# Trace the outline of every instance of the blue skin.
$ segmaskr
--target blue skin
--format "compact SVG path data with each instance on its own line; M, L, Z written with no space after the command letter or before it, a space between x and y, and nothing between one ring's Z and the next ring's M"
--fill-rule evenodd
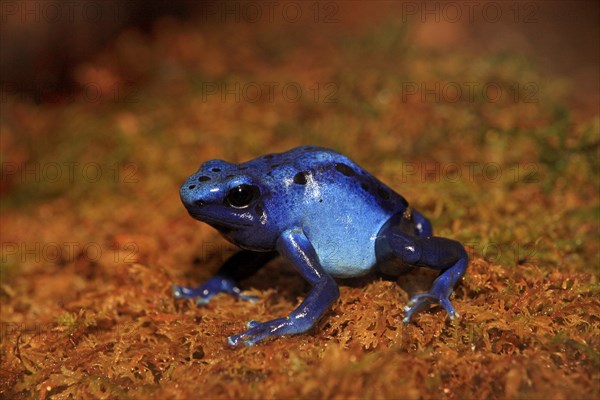
M311 285L311 289L303 302L289 316L266 322L247 322L248 331L228 337L228 342L234 346L242 344L249 346L268 337L296 334L309 331L339 296L339 290L334 278L346 278L364 275L376 268L383 272L400 271L407 265L429 267L442 271L429 292L416 295L405 309L404 323L408 323L414 313L432 303L440 304L453 319L459 316L449 299L455 285L465 272L468 260L463 246L457 241L433 236L431 225L425 217L410 207L405 199L343 155L327 149L311 146L302 146L283 153L271 154L240 164L214 160L203 163L198 171L187 179L180 189L181 199L191 216L214 227L228 240L243 249L227 260L214 277L195 289L173 285L175 298L196 298L198 304L206 304L218 293L225 292L243 300L254 300L253 296L244 295L238 286L239 281L250 276L277 255L287 259Z

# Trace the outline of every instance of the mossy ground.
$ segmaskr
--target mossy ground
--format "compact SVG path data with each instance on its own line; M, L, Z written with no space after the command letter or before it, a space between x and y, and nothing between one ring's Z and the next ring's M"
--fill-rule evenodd
M532 63L516 55L431 50L407 39L411 27L390 21L345 31L332 26L201 25L164 19L146 35L134 30L124 32L109 49L74 72L83 86L93 81L102 95L94 102L78 93L72 100L38 105L17 97L7 98L2 115L2 222L0 392L4 398L116 398L598 398L600 373L598 114L581 116L570 106L565 93L575 89L567 78L547 77ZM304 296L309 286L278 258L243 285L261 300L252 305L220 294L206 308L172 298L171 284L194 285L208 278L234 249L213 230L189 217L178 199L178 185L206 159L244 160L310 143L343 152L401 193L432 220L436 234L462 241L472 255L468 271L452 299L462 317L453 323L439 307L417 315L409 326L401 323L409 295L429 287L433 274L416 271L390 282L373 276L341 283L341 298L310 333L265 342L249 348L229 348L225 337L243 330L248 319L266 320L286 315Z

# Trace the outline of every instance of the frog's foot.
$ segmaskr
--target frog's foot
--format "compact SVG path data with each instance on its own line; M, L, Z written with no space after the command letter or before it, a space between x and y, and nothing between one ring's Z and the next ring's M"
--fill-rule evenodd
M256 301L258 298L254 296L242 294L241 290L233 280L216 276L196 288L190 288L177 285L172 286L174 297L178 299L183 298L191 299L192 298L196 298L196 303L199 305L205 305L209 303L210 299L220 292L225 292L239 299L247 301Z
M408 324L413 314L423 309L427 306L435 303L439 304L448 312L450 319L454 319L460 316L455 309L448 298L449 297L441 296L437 295L436 293L429 292L416 295L411 299L408 305L404 307L406 314L405 318L403 319L403 323Z
M246 346L251 346L264 339L271 337L295 334L304 332L310 328L297 319L286 317L284 318L280 318L263 323L251 320L245 325L250 329L245 332L228 337L228 343L232 346L236 346L243 343Z

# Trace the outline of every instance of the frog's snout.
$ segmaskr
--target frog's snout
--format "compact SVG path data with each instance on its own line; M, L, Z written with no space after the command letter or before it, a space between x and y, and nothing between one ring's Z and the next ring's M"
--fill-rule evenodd
M180 198L184 206L190 211L198 208L204 205L207 202L200 197L200 191L197 184L191 176L182 185L180 189Z

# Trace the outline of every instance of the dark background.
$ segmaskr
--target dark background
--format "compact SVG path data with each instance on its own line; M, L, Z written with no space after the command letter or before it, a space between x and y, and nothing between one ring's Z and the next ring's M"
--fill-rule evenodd
M449 51L458 46L471 46L482 51L496 52L503 51L517 52L536 60L544 70L554 74L566 75L578 82L578 88L571 98L580 106L594 112L598 104L600 51L600 2L576 0L572 1L534 1L476 2L470 9L462 5L460 18L453 22L456 14L452 4L463 4L459 2L421 1L416 2L384 1L365 2L357 1L347 2L338 10L345 15L334 26L334 31L374 25L383 18L395 15L416 25L416 40L441 51ZM8 92L22 92L40 101L76 85L73 75L73 68L80 63L90 59L114 40L121 31L134 27L149 33L154 21L167 16L198 21L202 29L218 30L222 24L252 22L252 15L245 19L235 14L245 2L187 1L169 1L118 0L96 1L81 0L56 8L51 1L6 1L2 3L1 27L0 74L3 89ZM493 23L498 8L503 14Z

